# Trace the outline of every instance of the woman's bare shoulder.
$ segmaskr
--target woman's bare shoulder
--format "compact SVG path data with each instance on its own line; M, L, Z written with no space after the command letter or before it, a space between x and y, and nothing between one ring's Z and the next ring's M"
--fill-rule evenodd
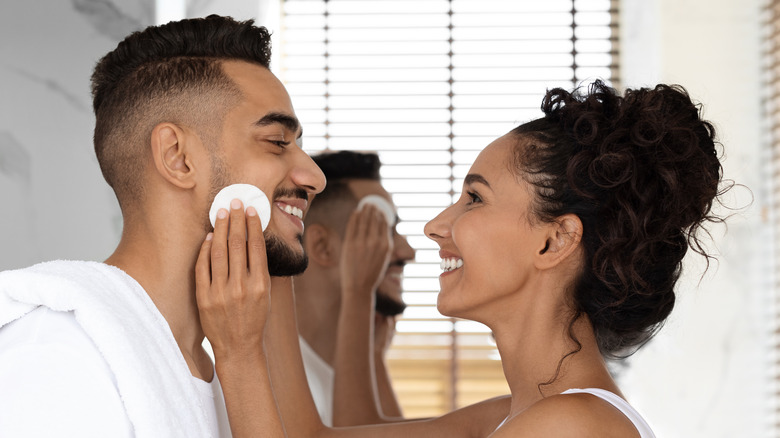
M639 438L639 434L632 422L621 412L611 404L597 397L587 394L562 394L548 397L538 402L511 418L500 428L492 434L490 438L502 438L509 437L518 438L572 436L587 438L593 437L606 438Z

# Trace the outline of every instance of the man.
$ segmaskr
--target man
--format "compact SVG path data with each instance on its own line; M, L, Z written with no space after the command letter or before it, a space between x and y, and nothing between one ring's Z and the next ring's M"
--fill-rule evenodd
M221 188L231 183L251 183L267 193L273 205L270 225L264 234L270 275L289 276L303 272L307 263L301 242L307 199L324 188L325 176L297 144L301 131L286 90L269 70L270 36L264 28L222 17L212 17L174 22L130 35L97 64L92 79L93 103L96 119L94 146L104 178L115 191L124 219L123 235L114 253L104 263L56 261L0 275L0 436L149 437L174 436L191 437L230 436L221 389L227 396L231 386L216 379L213 364L201 345L204 337L195 297L195 261L211 227L207 216L212 199ZM229 211L221 210L218 221L243 224L243 206L234 203ZM258 214L250 208L245 215L250 239L260 235ZM265 398L259 411L276 417L274 400ZM224 256L216 240L212 260Z
M310 262L309 268L294 281L301 347L307 376L318 411L326 425L345 426L379 423L402 416L385 367L384 353L394 330L396 316L403 312L405 305L401 298L401 281L404 265L416 255L405 238L395 231L396 216L393 212L391 224L376 210L365 208L357 209L360 200L370 195L379 195L392 205L392 199L380 182L379 168L381 164L376 154L341 151L312 157L324 173L328 182L326 189L313 200L305 220L306 228L304 243ZM361 220L367 224L373 219L381 224L374 233L358 231ZM387 238L390 229L392 242Z

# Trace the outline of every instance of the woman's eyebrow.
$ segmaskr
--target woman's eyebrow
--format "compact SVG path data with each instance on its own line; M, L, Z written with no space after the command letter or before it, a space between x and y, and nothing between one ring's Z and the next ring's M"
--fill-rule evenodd
M467 184L480 183L490 188L490 185L484 177L478 174L468 174L465 178L464 183Z

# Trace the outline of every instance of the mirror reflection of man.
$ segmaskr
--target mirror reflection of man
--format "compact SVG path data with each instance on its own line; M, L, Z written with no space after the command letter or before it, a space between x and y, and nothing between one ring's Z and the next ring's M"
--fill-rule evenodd
M295 279L296 306L301 347L308 380L319 412L325 424L339 426L380 423L402 419L402 414L391 385L385 362L385 353L393 336L396 317L403 312L405 305L401 298L403 266L415 257L415 253L405 238L396 232L397 218L391 197L381 184L379 170L381 164L376 154L342 151L312 157L326 176L327 188L313 200L305 220L304 244L311 263L305 273ZM388 202L393 214L389 217L374 206L358 208L359 201L370 195L378 195Z

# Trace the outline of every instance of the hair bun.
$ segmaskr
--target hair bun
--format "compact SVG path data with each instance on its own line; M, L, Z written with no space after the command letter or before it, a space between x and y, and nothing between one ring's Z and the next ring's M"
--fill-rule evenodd
M718 196L722 170L717 151L713 125L701 119L699 106L693 103L684 88L674 85L659 85L652 89L627 90L623 98L601 81L595 81L584 94L553 88L546 95L541 106L545 117L520 126L513 132L528 139L517 151L516 166L538 190L533 212L542 220L551 221L565 214L575 213L582 221L586 266L575 287L574 296L578 312L588 314L604 354L618 354L627 347L639 345L650 338L671 311L674 303L674 286L680 274L682 260L689 247L706 256L696 234L706 221L719 221L709 211Z

